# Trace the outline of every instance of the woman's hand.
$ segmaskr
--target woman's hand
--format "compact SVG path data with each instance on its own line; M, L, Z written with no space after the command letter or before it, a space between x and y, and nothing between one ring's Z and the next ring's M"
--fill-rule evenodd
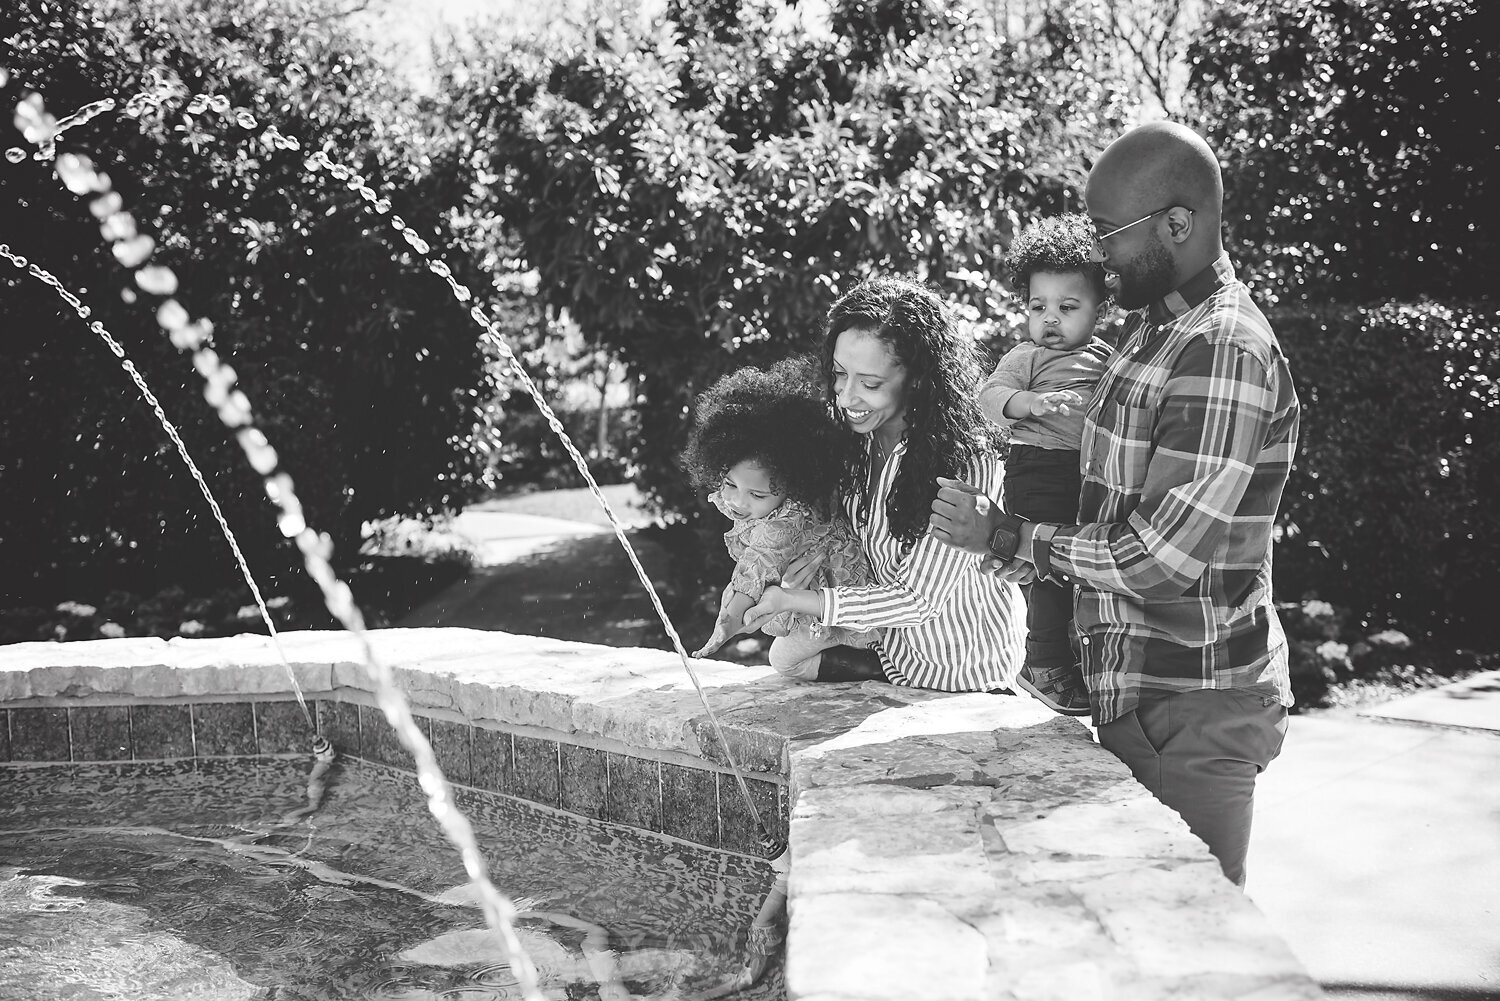
M743 631L749 632L761 628L767 619L782 612L789 612L806 615L820 620L823 612L821 590L793 589L773 584L765 589L759 602L743 614Z
M789 589L805 589L826 561L826 554L815 550L803 554L790 562L783 573L780 586Z
M788 610L787 594L781 586L772 585L765 588L758 603L749 608L744 614L741 623L743 631L750 632L758 630L768 620L776 615Z

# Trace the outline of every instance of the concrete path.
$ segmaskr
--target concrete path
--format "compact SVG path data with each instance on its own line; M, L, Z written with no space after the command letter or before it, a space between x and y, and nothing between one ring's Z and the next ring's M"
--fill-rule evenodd
M445 626L484 629L617 646L667 647L665 632L641 582L595 497L582 487L509 498L472 507L454 519L454 529L474 542L479 564L462 578L395 624L402 627ZM675 598L669 582L667 554L640 531L654 520L641 506L638 493L628 485L602 488L639 559L670 612Z
M1364 1001L1471 1001L1500 998L1500 672L1490 672L1457 684L1397 699L1363 711L1342 710L1293 716L1285 749L1258 783L1247 892L1331 997Z

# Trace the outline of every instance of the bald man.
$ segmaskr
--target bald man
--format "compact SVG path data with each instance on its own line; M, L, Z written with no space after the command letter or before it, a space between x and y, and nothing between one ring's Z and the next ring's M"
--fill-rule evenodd
M1291 703L1286 641L1272 601L1272 526L1297 443L1300 409L1285 358L1267 321L1224 253L1220 233L1223 191L1218 160L1201 137L1179 124L1155 123L1132 130L1109 146L1089 173L1084 200L1096 228L1095 259L1103 263L1110 292L1130 314L1118 347L1088 408L1080 458L1083 481L1078 525L1033 523L997 509L967 484L945 480L934 503L931 532L948 543L990 557L998 572L1017 581L1049 576L1078 584L1075 624L1099 742L1126 763L1138 780L1178 813L1207 844L1228 878L1243 887L1256 777L1280 751Z

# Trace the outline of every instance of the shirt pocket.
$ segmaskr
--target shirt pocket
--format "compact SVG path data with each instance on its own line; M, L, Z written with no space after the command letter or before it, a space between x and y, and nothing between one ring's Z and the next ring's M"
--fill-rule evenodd
M1087 477L1100 483L1113 494L1138 496L1144 487L1152 449L1156 415L1154 409L1111 402L1104 404L1096 423L1097 436L1090 454Z

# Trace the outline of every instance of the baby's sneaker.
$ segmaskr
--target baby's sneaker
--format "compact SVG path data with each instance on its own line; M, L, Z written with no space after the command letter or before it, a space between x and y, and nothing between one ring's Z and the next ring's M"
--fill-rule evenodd
M1039 668L1027 663L1017 675L1016 685L1056 712L1064 715L1075 716L1090 715L1091 709L1088 694L1083 682L1081 671L1077 666L1061 666L1049 668Z

